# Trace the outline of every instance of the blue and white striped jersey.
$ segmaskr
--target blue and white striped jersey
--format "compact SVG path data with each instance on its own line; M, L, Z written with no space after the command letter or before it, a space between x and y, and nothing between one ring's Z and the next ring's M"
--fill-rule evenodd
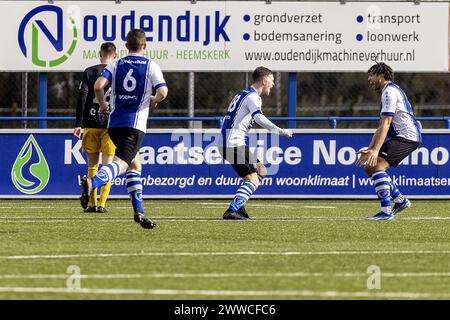
M261 98L253 87L250 88L241 92L234 97L230 104L222 125L221 132L222 132L223 146L228 147L232 147L245 146L247 134L252 126L253 118L255 115L262 112L261 108L262 102Z
M131 54L123 58L115 61L108 65L103 72L102 76L108 79L111 85L112 91L110 102L111 113L109 119L108 128L135 128L141 131L146 132L150 100L153 90L166 85L161 69L155 62L143 56Z
M381 109L380 116L392 116L393 118L388 134L389 137L399 136L412 141L422 142L421 133L422 130L420 122L415 119L411 105L404 91L397 85L389 81L382 90L381 97Z

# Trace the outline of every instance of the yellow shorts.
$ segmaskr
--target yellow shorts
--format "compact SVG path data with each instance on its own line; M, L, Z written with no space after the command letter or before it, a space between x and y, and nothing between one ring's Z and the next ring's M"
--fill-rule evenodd
M84 128L82 139L82 151L89 153L97 153L102 152L102 154L106 154L111 155L115 154L115 150L116 148L109 136L107 128Z

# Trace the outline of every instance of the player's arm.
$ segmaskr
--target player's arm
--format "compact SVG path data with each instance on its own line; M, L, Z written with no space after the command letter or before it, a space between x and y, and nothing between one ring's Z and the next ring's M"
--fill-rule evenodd
M386 137L393 118L392 116L382 116L378 127L373 137L368 149L372 149L378 152L380 149Z
M357 160L356 165L361 166L365 164L373 167L377 165L378 155L379 151L386 137L393 119L395 115L398 94L395 89L391 89L387 88L382 94L381 101L382 106L381 111L380 117L381 117L379 125L376 131L373 136L368 148L360 152L361 155L359 159Z
M382 116L378 127L372 139L371 143L367 149L360 151L361 155L356 164L359 166L363 165L366 163L372 167L376 166L378 157L379 151L386 137L393 118L392 116Z
M161 69L157 63L151 62L149 70L152 82L154 85L153 89L156 91L155 95L150 97L149 109L155 109L157 105L167 97L168 92L168 88Z
M108 111L108 105L106 101L104 93L104 89L106 88L109 83L109 81L106 77L100 76L96 81L94 85L94 91L100 107L99 108L99 112L103 112L103 113Z
M150 103L149 108L152 109L156 108L157 104L158 104L166 98L168 94L168 88L165 84L164 86L157 87L155 95L150 97Z
M83 114L87 99L89 89L88 87L87 74L86 69L83 74L83 78L81 83L80 84L77 100L76 115L75 127L74 130L73 135L79 139L80 139L82 126Z
M271 132L281 135L292 137L293 132L290 130L281 129L263 115L262 110L262 104L260 96L256 94L251 94L247 96L246 105L250 113L252 118L254 119L257 124Z
M257 124L271 132L274 132L280 135L289 136L287 137L292 137L293 133L291 130L282 129L277 126L261 113L260 112L253 115L253 117Z

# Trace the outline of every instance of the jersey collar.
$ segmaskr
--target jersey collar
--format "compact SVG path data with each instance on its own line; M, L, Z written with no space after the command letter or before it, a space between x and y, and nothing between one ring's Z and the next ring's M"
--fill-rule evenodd
M387 81L387 82L381 91L381 92L385 92L384 91L389 85L393 83L392 81Z

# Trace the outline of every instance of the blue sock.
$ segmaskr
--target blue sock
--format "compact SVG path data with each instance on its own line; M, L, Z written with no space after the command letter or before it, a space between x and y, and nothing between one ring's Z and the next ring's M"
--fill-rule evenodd
M120 174L121 170L121 166L119 162L115 161L113 162L102 166L98 172L92 179L92 184L93 188L97 188L110 181L117 177Z
M391 180L387 173L383 169L372 174L372 180L374 181L375 187L376 192L381 205L381 211L385 212L390 214L392 212L391 207L390 193L391 185Z
M235 197L231 203L229 207L230 210L234 212L238 211L249 199L252 194L256 191L257 187L254 183L247 181L238 189L235 195Z
M126 180L127 190L134 209L140 212L144 213L143 203L142 196L142 189L141 172L140 172L136 170L129 170L126 174Z
M390 188L391 197L396 203L400 203L404 201L405 198L404 197L399 190L395 182L390 179L391 190Z

